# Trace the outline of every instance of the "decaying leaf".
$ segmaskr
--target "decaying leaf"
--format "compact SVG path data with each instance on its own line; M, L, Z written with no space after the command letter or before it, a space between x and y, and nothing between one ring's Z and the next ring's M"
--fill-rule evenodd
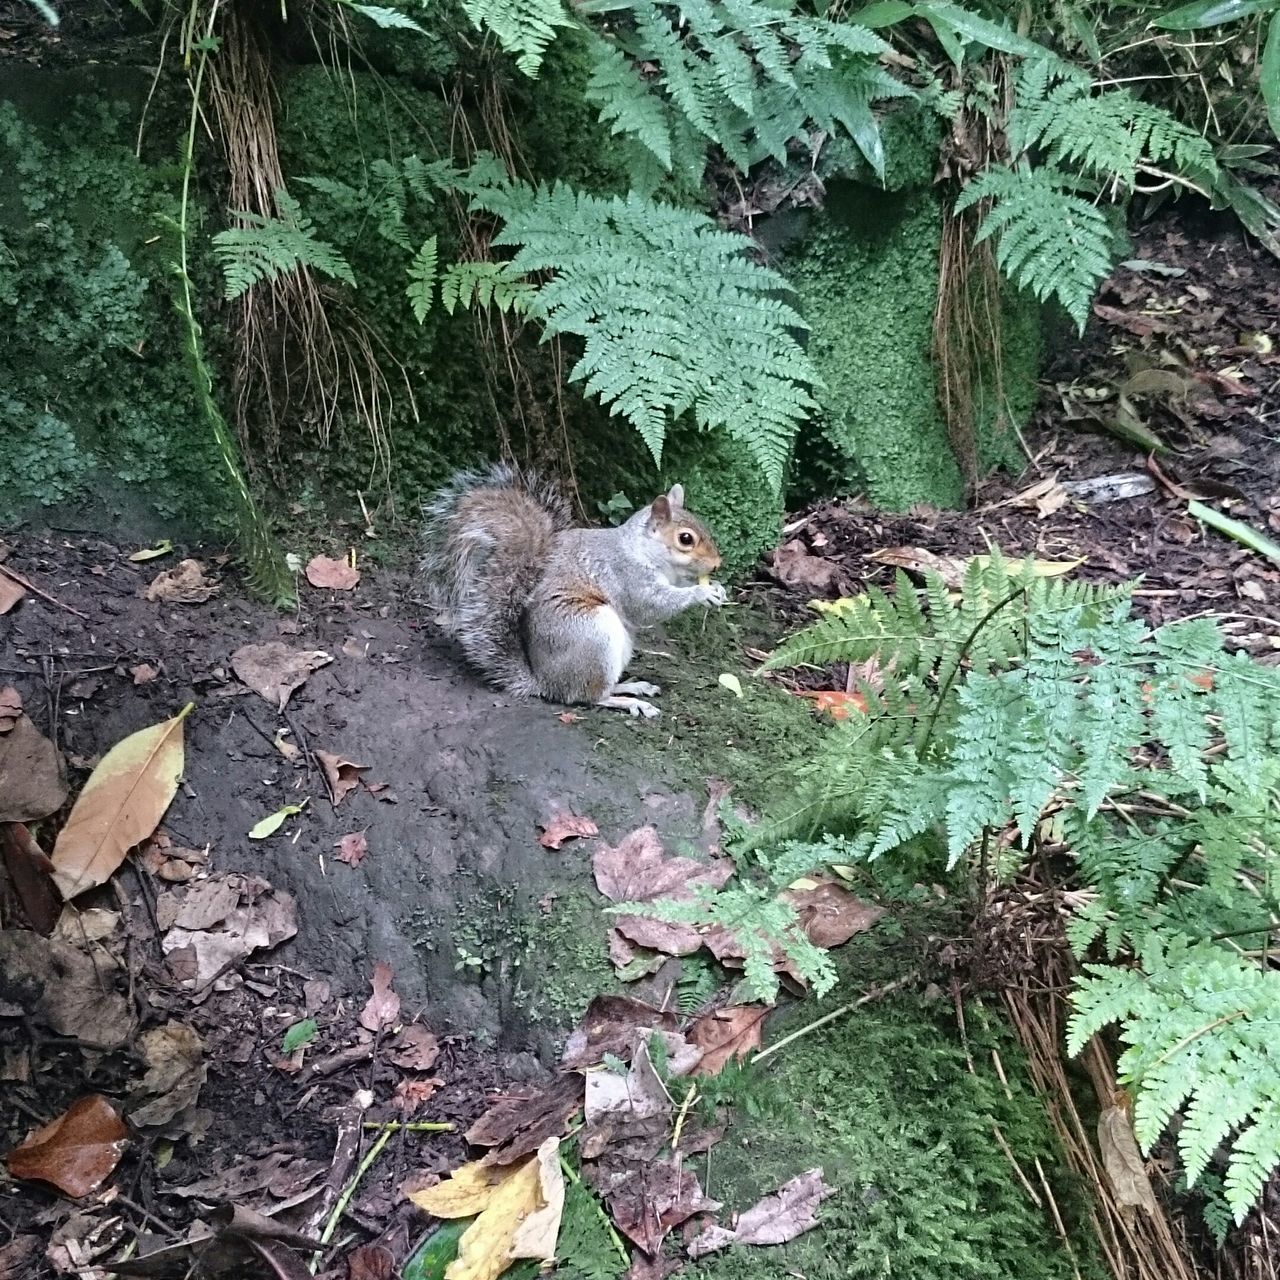
M480 1162L485 1165L509 1165L537 1150L548 1137L563 1135L570 1118L583 1104L583 1078L573 1073L558 1077L549 1087L538 1090L516 1090L497 1098L486 1113L467 1130L465 1137L469 1144L492 1148Z
M52 864L26 826L20 823L6 823L0 827L0 852L13 890L16 894L28 922L38 933L47 936L54 930L62 910L62 902L52 883Z
M323 769L333 807L337 808L348 793L355 789L360 781L360 775L370 767L352 762L334 754L317 750L314 754Z
M16 722L22 713L23 706L21 697L17 690L11 686L0 687L0 735L12 730Z
M629 833L615 848L603 843L593 855L592 866L598 890L614 903L647 902L660 899L691 900L696 886L722 887L733 874L733 863L723 857L704 863L681 857L666 857L652 825ZM703 940L694 926L629 915L616 917L615 928L627 941L671 955L689 955L699 950Z
M407 1118L413 1115L444 1084L443 1080L434 1077L426 1079L404 1079L399 1082L393 1093L392 1104L396 1111Z
M315 587L346 591L353 590L360 580L360 572L348 561L317 555L306 565L305 574L310 584Z
M159 673L156 668L147 663L140 663L130 668L134 685L137 686L149 683L156 679Z
M282 1198L295 1194L313 1182L330 1168L328 1162L314 1161L284 1152L272 1152L266 1156L240 1161L227 1169L185 1185L165 1186L165 1193L182 1198L196 1198L210 1202L239 1200L256 1192L265 1190L275 1197Z
M1126 1206L1138 1207L1150 1214L1157 1213L1157 1205L1127 1110L1120 1106L1112 1105L1103 1110L1098 1123L1098 1139L1106 1173L1119 1202Z
M439 1044L436 1036L422 1024L410 1024L402 1028L393 1042L387 1045L384 1056L395 1065L406 1070L428 1070L434 1066L439 1056Z
M22 585L7 574L0 572L0 616L7 613L24 598L26 591Z
M100 1095L93 1094L80 1098L58 1118L33 1132L5 1158L10 1174L20 1179L48 1183L70 1197L77 1198L91 1194L109 1177L122 1157L127 1141L127 1129L110 1103Z
M584 1159L595 1159L612 1144L622 1139L657 1138L667 1132L674 1105L671 1097L658 1076L651 1060L646 1036L633 1051L631 1063L625 1076L606 1067L588 1071L585 1078L584 1113L585 1126L580 1150Z
M827 876L813 876L794 884L780 896L795 908L802 928L811 942L822 949L831 949L846 942L855 934L869 929L885 915L884 908L863 902L847 889Z
M520 1258L534 1259L549 1265L554 1259L564 1199L564 1182L559 1162L559 1138L551 1137L542 1142L533 1158L501 1170L475 1162L461 1167L440 1185L410 1194L409 1200L432 1216L448 1219L478 1215L459 1240L457 1257L445 1270L445 1280L494 1280Z
M713 1224L687 1245L689 1256L695 1258L725 1247L731 1243L761 1245L784 1243L817 1226L817 1208L823 1200L836 1192L824 1182L822 1168L813 1168L796 1177L740 1215L733 1231Z
M335 846L340 851L335 855L335 859L353 867L359 866L368 853L368 844L364 831L346 834Z
M642 1034L657 1029L673 1032L677 1030L678 1022L675 1014L626 996L601 995L593 998L584 1016L567 1040L560 1065L563 1070L584 1070L601 1064L607 1056L627 1061Z
M716 1075L730 1060L741 1059L760 1047L764 1021L769 1011L767 1007L760 1005L737 1005L724 1007L702 1016L695 1021L688 1034L691 1043L702 1050L702 1059L693 1072L697 1075Z
M605 1200L616 1227L648 1255L655 1256L668 1232L696 1214L716 1212L722 1205L705 1197L695 1174L683 1164L677 1153L667 1152L659 1158L642 1159L609 1151L593 1166L584 1166L584 1172L594 1188Z
M293 650L279 640L259 645L244 645L231 655L231 666L240 680L279 711L283 711L291 696L314 672L332 661L332 655L318 650Z
M248 837L254 840L266 839L277 832L288 818L296 815L302 812L303 806L298 804L292 804L284 806L263 818L250 829Z
M53 743L42 734L29 717L20 711L16 716L6 714L4 731L0 733L0 822L35 822L55 813L66 800L68 790L62 758Z
M941 556L919 547L881 548L866 557L870 561L885 564L921 576L928 572L936 573L951 591L962 590L964 577L971 558L985 565L991 557L982 555L973 557ZM1070 572L1083 564L1083 558L1070 561L1035 560L1033 571L1037 577L1056 577ZM1016 559L1011 559L1010 563L1017 564Z
M393 973L389 964L379 961L375 966L371 981L372 994L359 1016L360 1025L371 1031L375 1032L394 1025L399 1016L401 1004L400 998L391 987Z
M591 818L562 813L554 816L546 824L539 824L542 833L539 838L539 843L542 847L558 851L567 840L577 838L588 838L598 834L598 828Z
M0 972L6 980L6 998L19 1002L24 1012L59 1034L69 1036L88 1047L109 1050L118 1048L128 1040L134 1025L129 1001L116 988L115 980L121 969L110 957L98 951L91 955L71 944L26 931L0 929Z
M208 1073L203 1056L204 1045L194 1029L183 1023L172 1021L146 1032L141 1038L141 1051L148 1068L140 1086L140 1093L146 1100L128 1112L129 1121L137 1127L164 1126L195 1103Z
M193 604L205 602L220 590L220 584L216 581L206 577L203 565L195 559L185 559L173 568L161 572L146 589L145 597L148 601L181 604Z
M90 943L101 941L111 936L119 923L121 913L103 908L91 908L81 911L69 903L63 907L51 936L58 940L82 947Z
M133 734L116 744L98 764L77 800L53 850L54 880L66 900L106 882L122 862L130 849L153 833L175 795L184 767L183 722L195 704L189 704L176 717Z
M199 850L174 845L169 837L162 832L158 832L139 848L137 857L148 872L169 883L183 883L192 879L207 866L210 851L209 847Z
M804 542L794 538L772 552L770 557L772 576L783 586L797 588L820 595L839 595L840 585L840 568L834 561L812 555Z
M162 928L167 930L160 943L170 970L181 985L190 990L201 991L229 968L257 950L272 948L296 934L296 903L291 895L274 889L261 878L235 875L211 876L187 890L172 889L157 900L156 913Z

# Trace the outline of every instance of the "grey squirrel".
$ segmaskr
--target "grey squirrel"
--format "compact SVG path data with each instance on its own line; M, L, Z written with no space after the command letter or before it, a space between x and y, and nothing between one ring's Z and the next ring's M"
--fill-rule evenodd
M423 572L438 626L457 640L468 660L496 686L520 697L538 696L561 703L590 703L652 718L660 713L647 699L661 690L644 681L620 682L633 653L636 633L698 604L720 606L726 599L725 587L709 579L722 560L709 531L683 504L683 488L677 484L615 528L574 528L568 506L554 487L514 467L499 465L487 471L461 472L425 505Z

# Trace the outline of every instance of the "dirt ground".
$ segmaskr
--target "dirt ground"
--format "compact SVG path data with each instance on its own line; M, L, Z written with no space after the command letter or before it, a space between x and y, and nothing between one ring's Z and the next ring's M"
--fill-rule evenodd
M245 902L272 903L296 924L296 935L251 955L209 986L192 992L190 977L162 943L183 893L183 882L152 870L173 859L162 847L142 866L131 862L93 901L122 913L124 970L99 977L135 1015L135 1032L178 1018L196 1029L208 1076L196 1102L127 1153L107 1213L86 1221L65 1199L13 1183L0 1186L0 1273L26 1278L53 1273L48 1247L95 1232L98 1246L141 1235L171 1239L206 1198L297 1199L299 1227L308 1220L308 1197L338 1170L334 1132L354 1090L371 1091L375 1119L407 1114L397 1103L414 1092L417 1120L456 1122L460 1129L484 1111L486 1094L537 1073L559 1036L609 973L584 850L538 845L539 825L564 812L590 814L608 839L652 821L669 841L698 840L704 800L653 763L600 750L600 712L562 718L561 708L514 704L479 685L426 631L407 574L368 568L354 592L331 592L303 586L297 614L281 615L251 602L212 549L181 549L168 557L132 564L143 530L46 528L37 523L6 533L3 560L57 602L33 593L0 620L0 686L9 685L69 762L73 796L108 748L194 702L186 727L185 779L163 827L176 850L207 852L200 875L249 877L238 882ZM1143 575L1139 606L1155 621L1207 612L1220 618L1235 642L1268 661L1280 660L1280 565L1207 528L1187 508L1194 495L1269 535L1280 537L1280 358L1270 345L1280 322L1280 272L1234 231L1160 221L1138 235L1134 258L1143 268L1121 267L1102 296L1086 341L1061 348L1051 362L1036 422L1026 436L1033 460L1020 478L992 478L971 512L872 513L853 501L798 513L771 567L739 597L793 621L810 616L807 601L893 580L885 549L918 548L945 558L989 550L1082 562L1078 572L1105 582ZM0 1142L8 1149L87 1090L129 1094L141 1072L135 1051L84 1052L70 1035L37 1027L0 988ZM354 1242L382 1241L399 1260L423 1232L400 1191L438 1177L464 1154L459 1134L399 1131L344 1215L329 1264ZM230 669L234 652L244 645L280 641L292 649L321 650L333 658L309 676L281 714ZM405 1020L439 1039L437 1057L382 1043L379 1033L361 1032L374 966L387 964ZM188 551L198 555L221 589L203 604L153 603L147 585ZM1140 477L1134 497L1091 503L1054 487L1122 472ZM359 782L335 807L317 751L360 765ZM1100 429L1117 415L1157 434L1165 447L1150 464L1149 452ZM273 1160L264 1183L248 1190L218 1179L243 1155ZM285 1053L283 1037L308 1016L318 1022L304 1055ZM251 840L249 832L283 805L303 805L274 835ZM344 836L363 834L368 853L339 860ZM7 899L3 924L23 923ZM842 674L814 673L811 688Z

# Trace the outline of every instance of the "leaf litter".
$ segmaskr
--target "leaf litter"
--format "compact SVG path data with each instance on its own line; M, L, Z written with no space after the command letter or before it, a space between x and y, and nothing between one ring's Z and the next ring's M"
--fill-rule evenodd
M106 1097L94 1094L79 1099L56 1119L34 1131L5 1158L10 1173L16 1178L45 1182L72 1198L90 1195L110 1176L123 1155L128 1137L127 1128Z
M312 674L332 661L332 655L320 650L294 650L279 640L259 645L244 645L231 655L231 666L237 677L278 711L283 712L292 694L305 683Z

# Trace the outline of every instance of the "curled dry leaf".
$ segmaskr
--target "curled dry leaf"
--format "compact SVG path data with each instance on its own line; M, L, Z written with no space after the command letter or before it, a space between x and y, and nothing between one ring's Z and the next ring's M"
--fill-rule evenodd
M110 750L93 771L56 842L52 856L55 882L67 901L107 881L131 849L153 833L173 798L184 767L183 723L194 704L189 704L176 717L130 735Z
M882 907L864 903L847 889L825 876L814 876L794 884L780 896L795 908L802 928L811 942L824 949L830 949L846 942L855 934L869 929L886 914Z
M44 936L48 936L54 928L62 909L61 899L52 885L52 863L23 823L7 823L0 827L0 853L13 890L31 927Z
M346 560L335 559L317 554L306 566L305 573L310 584L315 587L346 591L354 589L361 579L360 572Z
M657 1029L675 1032L679 1023L673 1012L665 1011L627 996L600 995L593 998L584 1016L567 1040L560 1064L562 1070L583 1070L599 1065L608 1056L627 1061L642 1033Z
M293 650L279 640L260 645L244 645L231 655L232 668L239 679L279 711L283 711L290 697L314 672L332 661L332 655L320 650Z
M134 685L139 686L155 680L159 673L156 668L147 663L140 663L130 668Z
M335 846L340 851L335 855L335 859L353 867L358 867L368 853L367 839L364 831L346 834Z
M412 1024L402 1028L392 1044L386 1048L385 1055L393 1064L403 1069L425 1071L434 1066L439 1056L439 1044L436 1036L421 1024Z
M792 539L771 553L772 576L782 585L801 589L820 595L834 595L840 592L840 573L838 565L833 561L812 555L802 540Z
M141 1039L142 1055L149 1068L140 1085L141 1094L149 1099L127 1113L130 1122L139 1127L164 1126L195 1103L207 1075L207 1067L203 1059L204 1046L194 1029L183 1023L171 1021L144 1034Z
M359 1016L360 1025L373 1032L392 1026L398 1018L401 1005L400 998L391 987L393 973L389 964L379 961L375 966L371 982L373 993Z
M220 590L220 584L215 580L206 577L203 565L195 559L185 559L173 568L160 572L146 590L145 597L148 601L178 604L193 604L205 602Z
M740 1215L733 1230L711 1225L687 1246L688 1255L695 1258L720 1249L731 1243L761 1245L784 1243L817 1226L817 1208L823 1200L835 1193L835 1189L824 1182L822 1168L813 1168L796 1177Z
M127 1140L127 1128L106 1098L95 1094L78 1099L59 1117L31 1134L5 1158L10 1174L20 1179L48 1183L66 1195L77 1198L91 1194L111 1175L123 1154Z
M366 772L369 766L360 765L328 752L316 751L315 755L323 769L332 804L336 808L348 794L359 785L361 773Z
M9 728L0 733L0 822L36 822L56 812L66 800L68 790L62 757L53 744L36 727L29 717L20 712L15 717L6 717Z
M554 1259L564 1200L564 1183L559 1158L559 1139L551 1136L540 1145L535 1155L519 1164L499 1171L475 1161L459 1168L447 1180L434 1187L412 1193L409 1198L418 1207L436 1217L447 1219L476 1216L459 1241L457 1260L449 1268L451 1280L494 1280L520 1258L534 1259L549 1265Z
M5 573L0 572L0 615L6 614L25 597L26 591L22 584L18 582Z
M91 943L101 941L111 936L120 921L120 912L101 908L90 908L82 912L70 903L63 907L51 936L55 939L83 948Z
M568 839L593 837L598 834L598 828L590 818L565 813L556 815L544 824L539 824L542 833L539 838L539 843L542 847L553 850L559 850Z
M396 1111L406 1118L413 1115L444 1083L441 1079L434 1078L416 1080L406 1079L400 1081L393 1093L392 1104Z
M1157 1213L1157 1203L1135 1137L1130 1118L1125 1108L1113 1105L1104 1109L1098 1121L1098 1138L1105 1169L1118 1200L1122 1205L1137 1207L1150 1214Z
M467 1130L465 1137L469 1144L492 1148L482 1160L485 1165L508 1165L536 1150L547 1137L563 1135L569 1119L583 1104L583 1080L576 1074L560 1075L548 1088L514 1091L497 1098L486 1113Z

